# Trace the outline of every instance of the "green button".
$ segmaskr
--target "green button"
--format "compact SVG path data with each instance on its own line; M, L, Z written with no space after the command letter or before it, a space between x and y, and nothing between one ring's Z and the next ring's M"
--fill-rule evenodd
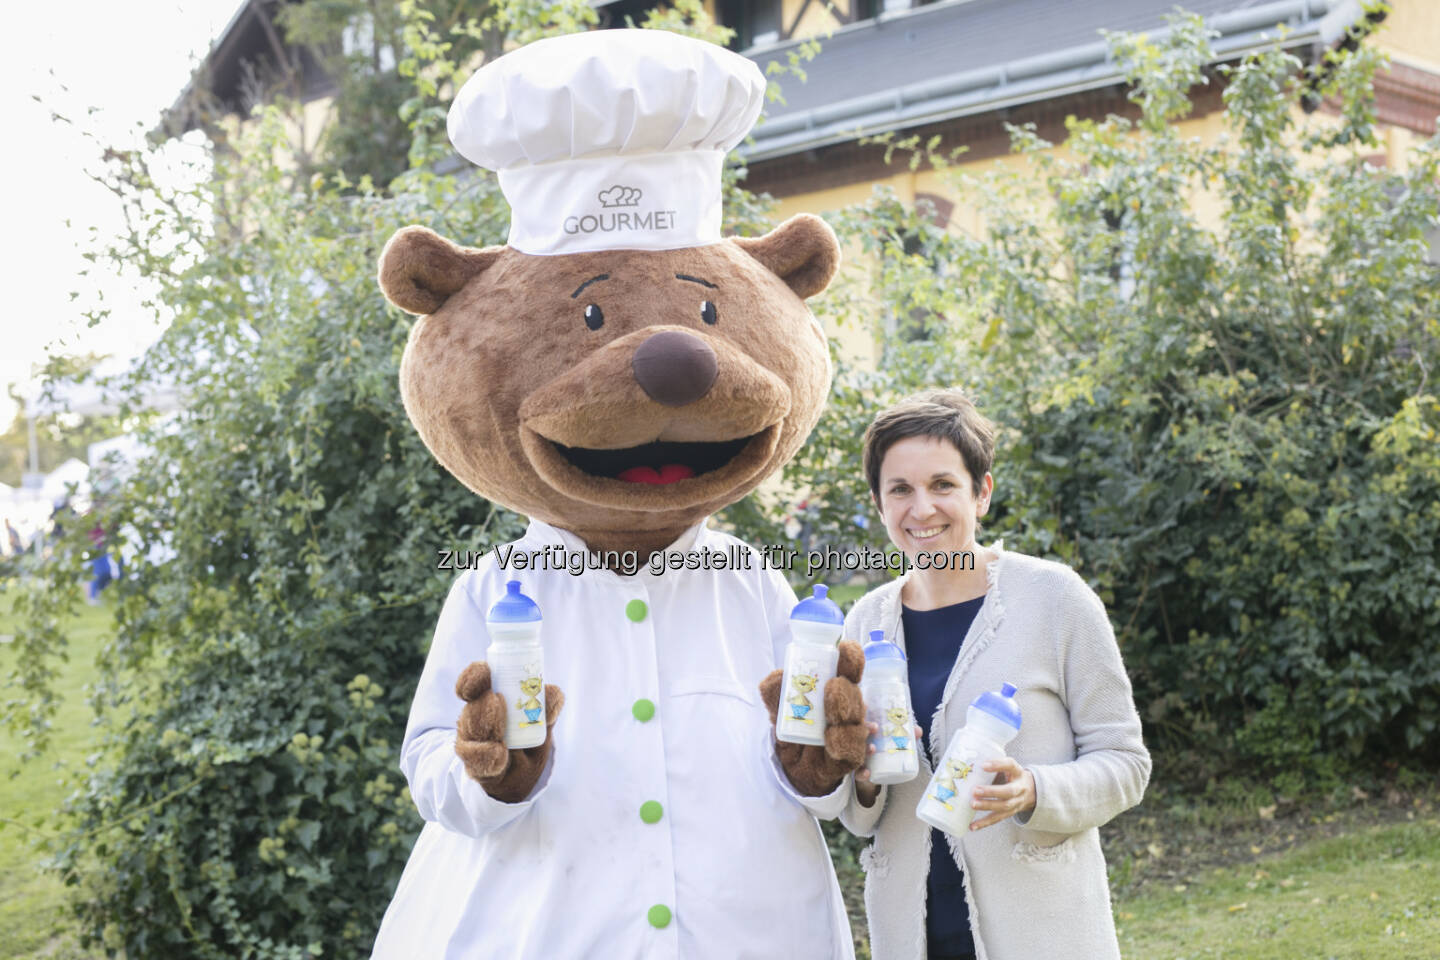
M648 913L648 919L651 925L658 929L668 926L672 918L672 911L665 905L658 904L651 907Z
M642 722L647 722L654 716L655 706L653 702L648 699L642 698L635 701L632 707L632 713L635 718Z
M657 822L662 818L663 812L662 806L659 802L653 801L647 801L640 806L640 817L645 824L653 824Z
M628 602L625 608L625 613L628 619L634 622L638 623L644 620L648 613L648 609L647 605L643 600L635 599Z

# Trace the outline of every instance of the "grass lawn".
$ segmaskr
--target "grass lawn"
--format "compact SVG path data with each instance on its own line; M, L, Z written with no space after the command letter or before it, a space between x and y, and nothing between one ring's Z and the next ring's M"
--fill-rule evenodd
M91 712L83 694L97 653L112 619L110 607L84 607L69 633L71 659L62 665L56 688L65 697L53 722L51 746L45 754L21 766L16 759L24 745L5 731L0 731L0 818L32 824L36 818L56 812L72 789L72 778L84 769L85 758L93 749L96 739L90 724ZM38 834L9 823L0 827L0 959L50 957L68 938L69 918L63 913L64 889L56 877L39 872L38 866L44 855L33 846ZM0 637L14 633L8 598L0 601ZM9 673L9 653L0 644L0 674ZM49 834L58 828L52 821L39 828Z
M1431 808L1429 815L1399 823L1361 828L1341 836L1314 840L1281 855L1212 870L1167 886L1150 885L1134 896L1115 903L1122 954L1129 960L1197 960L1201 958L1252 958L1256 960L1423 958L1440 956L1440 822Z

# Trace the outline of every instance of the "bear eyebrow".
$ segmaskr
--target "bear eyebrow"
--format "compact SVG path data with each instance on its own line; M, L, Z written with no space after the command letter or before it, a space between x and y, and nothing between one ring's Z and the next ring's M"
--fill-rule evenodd
M578 287L571 295L572 299L576 298L585 288L594 283L609 279L610 275L608 273L598 275L587 280Z
M711 289L718 289L717 285L700 278L683 274L675 274L675 278L682 280L699 284Z

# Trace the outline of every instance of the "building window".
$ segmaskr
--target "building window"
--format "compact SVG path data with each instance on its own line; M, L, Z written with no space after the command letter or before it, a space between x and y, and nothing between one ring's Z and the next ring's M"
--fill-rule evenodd
M1138 240L1136 223L1122 212L1117 213L1107 209L1102 212L1103 219L1112 236L1109 274L1117 289L1117 299L1123 302L1128 301L1133 297L1136 287L1136 263L1135 254Z
M953 202L941 195L919 192L915 195L916 205L915 210L922 222L901 234L901 252L907 258L918 258L928 262L930 271L939 279L946 275L945 258L934 250L947 228L953 211ZM902 312L892 309L885 318L884 329L888 339L912 343L932 341L942 337L947 320L945 316L923 307L912 307Z
M732 48L739 50L776 43L783 39L782 12L782 0L721 0L719 7L719 21L737 32L731 43Z

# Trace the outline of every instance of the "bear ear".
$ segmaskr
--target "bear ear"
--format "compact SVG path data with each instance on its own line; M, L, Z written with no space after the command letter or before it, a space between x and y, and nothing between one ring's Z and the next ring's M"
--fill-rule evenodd
M387 243L380 257L378 280L383 293L390 302L410 313L419 315L434 313L472 278L488 267L504 248L492 247L481 249L462 247L421 226L408 226L397 231Z
M782 279L802 300L823 292L839 267L840 251L835 234L828 224L814 215L802 213L792 217L764 236L756 238L732 238L733 242Z

